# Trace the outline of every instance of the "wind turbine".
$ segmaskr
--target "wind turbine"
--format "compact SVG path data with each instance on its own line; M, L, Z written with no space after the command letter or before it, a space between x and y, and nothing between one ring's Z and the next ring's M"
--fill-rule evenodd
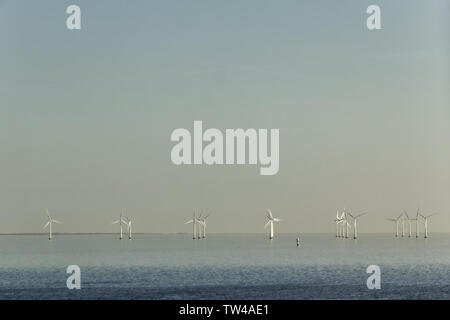
M419 222L420 212L420 208L418 208L417 211L415 220L416 222L416 238L420 237L419 236Z
M336 215L336 219L334 220L336 224L336 237L337 239L340 235L339 233L341 220L339 216L339 210L337 210Z
M268 222L266 223L265 228L270 225L270 240L272 240L274 236L274 222L278 222L282 220L278 218L274 218L270 209L267 209L267 216Z
M123 231L122 224L128 225L127 224L127 223L123 218L122 213L121 211L119 218L120 219L113 222L111 223L114 224L119 224L120 226L120 238L118 239L122 240L123 238Z
M340 221L342 233L342 238L348 238L350 224L348 223L347 214L344 207L344 209L340 218L341 221Z
M425 235L424 238L428 238L428 218L432 216L437 214L438 213L435 213L425 216L421 214L420 214L424 220Z
M197 234L197 239L201 239L202 233L202 228L204 227L202 219L203 211L202 209L199 216L196 220L197 225L198 223Z
M48 210L49 209L46 209L46 213L48 218L48 222L44 225L42 229L45 229L48 225L49 227L49 240L53 239L52 238L52 223L62 224L61 223L61 222L51 218L50 214Z
M189 220L190 221L185 222L185 224L189 224L192 223L193 225L193 240L197 239L196 238L196 216L195 211L194 209L193 215L193 219Z
M403 214L404 213L400 214L397 218L388 218L387 220L396 222L396 237L400 236L399 235L398 228L399 224L398 226L399 221Z
M398 220L402 222L402 233L401 237L404 237L405 232L404 227L405 218L404 215L404 210L397 218Z
M340 217L339 216L339 212L338 210L336 216L337 232L337 237L342 238L346 237L345 236L345 227L346 222L345 215L345 208Z
M198 219L203 229L203 233L202 237L205 238L206 238L206 229L207 225L206 220L210 215L212 213L210 213L205 216L206 217L200 218Z
M129 240L131 240L132 236L132 222L130 218L126 217L125 216L126 221L125 223L127 227L127 231L129 232Z
M405 233L405 219L404 216L401 220L402 224L402 237L404 237ZM401 216L402 216L405 214L402 212Z
M366 212L362 213L354 216L355 215L352 215L349 211L348 215L353 219L354 224L353 229L354 227L354 237L352 238L357 239L357 219L362 216L368 213Z
M412 232L411 229L412 231L411 226L411 221L415 220L413 219L411 219L406 211L404 210L403 212L406 217L407 220L409 224L409 233L408 237L411 237Z
M347 212L345 212L345 218L344 223L345 221L345 227L346 233L345 238L348 239L349 233L349 227L351 227L349 223L348 224Z
M346 222L345 218L341 218L343 219L340 221L341 234L341 238L344 239L345 237L346 225L347 222Z

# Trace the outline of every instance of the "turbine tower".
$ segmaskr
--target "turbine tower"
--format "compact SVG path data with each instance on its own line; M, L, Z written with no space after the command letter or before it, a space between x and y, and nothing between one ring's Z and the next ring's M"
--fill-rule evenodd
M399 221L403 214L404 213L400 214L397 218L388 218L387 220L396 222L396 237L400 236L399 235L399 231L398 229L399 225Z
M416 222L416 238L420 237L419 236L419 224L420 212L420 208L418 208L417 211L415 220Z
M278 222L282 220L278 218L274 218L270 209L267 209L267 216L268 221L265 226L266 229L270 224L270 240L272 240L274 236L274 222Z
M339 215L337 211L336 219L338 235L336 235L340 238L344 238L345 236L345 227L346 222L345 217L345 207L344 210L342 213L340 217L339 216Z
M432 216L437 214L438 213L435 213L425 216L421 214L421 215L424 220L424 224L425 234L424 238L428 238L428 218Z
M409 232L408 237L410 238L412 234L411 220L412 221L414 221L414 219L411 219L408 214L407 211L404 210L403 212L406 217L407 222L408 220L409 228Z
M357 239L357 219L362 216L368 213L366 212L362 213L354 216L355 215L352 215L349 211L348 215L353 219L354 224L353 229L354 227L354 237L352 238Z
M347 212L345 212L345 229L346 233L345 238L348 239L349 235L349 229L350 225L348 221L347 214Z
M127 230L129 234L128 238L129 238L130 241L132 238L132 222L130 218L129 217L125 217L126 221L125 223L127 227Z
M348 237L350 224L348 223L347 214L344 207L340 220L341 219L342 238L346 238L347 239Z
M189 224L192 223L193 225L193 232L192 236L194 241L196 238L196 214L194 209L193 215L193 219L189 220L190 221L185 222L185 224Z
M205 238L206 238L206 229L207 225L206 220L210 215L212 213L210 213L205 216L205 217L198 219L199 221L200 226L201 225L203 230L203 234L202 237Z
M111 223L114 224L119 224L120 226L120 235L119 239L122 240L123 238L123 231L122 224L127 225L127 223L124 219L123 216L123 212L121 212L119 218L120 219L113 222Z
M201 239L202 235L203 223L202 217L203 213L203 209L202 211L201 209L199 217L195 220L196 224L198 225L197 230L197 239Z
M44 225L42 229L45 229L48 225L49 227L49 240L53 239L52 238L52 224L54 223L61 224L61 222L51 218L50 214L48 210L49 209L46 209L46 213L48 218L48 222Z
M401 216L402 216L401 223L402 221L402 237L404 237L405 233L405 218L403 216L403 212Z
M334 220L336 224L336 238L340 237L340 232L339 234L340 229L340 226L341 220L339 216L339 210L337 210L336 214L336 218Z
M343 217L340 222L340 238L343 239L345 238L346 220Z

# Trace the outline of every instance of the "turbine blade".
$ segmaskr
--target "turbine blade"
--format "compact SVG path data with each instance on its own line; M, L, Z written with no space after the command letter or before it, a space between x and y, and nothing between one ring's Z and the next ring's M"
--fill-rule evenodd
M409 216L406 210L403 210L404 215L406 215L406 217L409 221Z
M357 219L359 217L365 215L369 212L366 212L362 213L356 216Z
M52 222L60 224L61 224L63 223L57 220L52 219Z
M189 224L194 222L192 219L188 221L183 224Z
M273 217L272 213L270 209L267 209L267 212L270 218L273 219Z
M42 229L45 229L50 223L50 221L48 221L43 227Z
M270 225L271 221L272 220L269 220L264 227L265 228L266 228Z

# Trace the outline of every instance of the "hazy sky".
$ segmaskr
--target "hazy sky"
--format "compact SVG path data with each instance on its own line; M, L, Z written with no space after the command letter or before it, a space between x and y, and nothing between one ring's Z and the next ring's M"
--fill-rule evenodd
M412 213L420 206L426 213L439 212L429 223L430 231L450 231L450 1L425 1L312 1L208 1L34 1L0 0L0 233L19 232L39 232L45 222L45 207L64 223L55 231L70 232L114 232L118 227L110 225L123 207L134 220L136 232L190 232L191 227L183 224L196 208L214 211L209 220L209 232L265 232L265 207L284 220L276 225L276 232L335 232L333 220L337 208L371 212L360 221L360 232L393 231L395 226L385 219L399 214L403 208ZM177 128L192 128L194 120L202 120L205 128L280 128L280 170L276 176L260 176L258 166L175 166L170 159L172 131ZM82 30L70 32L66 27L66 6L78 4L82 11ZM377 3L381 8L382 30L370 31L366 28L366 7Z

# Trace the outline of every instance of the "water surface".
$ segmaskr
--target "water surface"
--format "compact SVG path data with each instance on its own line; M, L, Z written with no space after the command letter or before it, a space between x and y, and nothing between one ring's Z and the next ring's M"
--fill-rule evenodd
M295 234L281 234L271 241L264 234L210 234L207 239L194 240L187 234L158 235L154 234L137 234L133 240L118 240L117 235L56 235L51 242L44 235L0 235L0 299L408 299L450 299L450 234L434 234L429 238L396 238L389 234L362 234L358 240L348 239L338 239L328 234L306 234L301 236L301 246L297 248ZM68 290L66 284L67 276L66 267L74 264L81 267L81 290ZM366 267L373 264L381 267L381 290L368 290L366 284L367 276Z

